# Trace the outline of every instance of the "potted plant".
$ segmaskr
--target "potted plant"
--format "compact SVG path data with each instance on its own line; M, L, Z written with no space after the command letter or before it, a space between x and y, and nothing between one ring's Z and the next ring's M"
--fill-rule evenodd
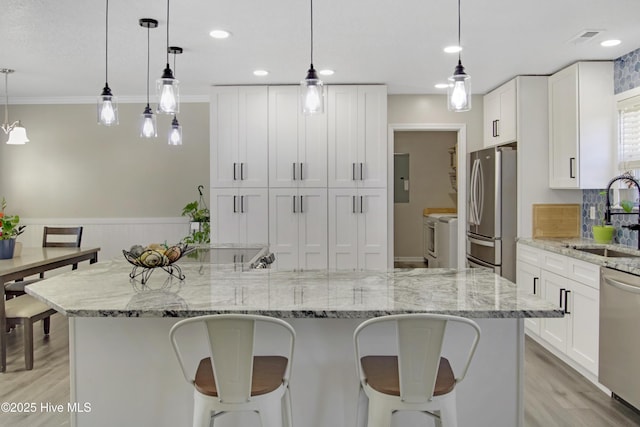
M22 234L26 226L22 225L19 225L20 219L18 215L5 215L6 201L4 196L1 203L0 222L0 259L8 259L13 258L16 239L18 235Z
M182 211L182 216L188 216L190 220L190 234L183 239L183 243L200 244L206 244L210 243L210 212L204 201L202 191L203 186L201 185L197 187L200 195L199 200L187 204Z

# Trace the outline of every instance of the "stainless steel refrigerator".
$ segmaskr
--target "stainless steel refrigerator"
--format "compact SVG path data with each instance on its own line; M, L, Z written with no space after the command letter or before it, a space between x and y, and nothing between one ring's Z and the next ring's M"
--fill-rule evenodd
M492 269L498 274L515 282L517 209L516 195L517 181L516 167L517 151L514 147L494 147L470 153L469 169L467 234L466 247L467 267L486 267Z

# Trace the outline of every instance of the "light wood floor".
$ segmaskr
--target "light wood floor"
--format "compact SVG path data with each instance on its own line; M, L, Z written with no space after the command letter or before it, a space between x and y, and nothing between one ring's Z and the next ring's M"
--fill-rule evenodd
M605 427L640 426L640 415L615 401L527 337L525 357L525 427ZM65 317L57 314L52 317L50 338L44 338L40 323L34 327L35 343L34 370L25 372L22 348L22 334L20 329L9 334L7 366L7 372L0 374L0 402L34 402L38 406L36 414L14 414L0 413L0 427L70 427L68 413L45 413L40 410L40 404L48 402L66 406L70 399L68 359L68 325Z

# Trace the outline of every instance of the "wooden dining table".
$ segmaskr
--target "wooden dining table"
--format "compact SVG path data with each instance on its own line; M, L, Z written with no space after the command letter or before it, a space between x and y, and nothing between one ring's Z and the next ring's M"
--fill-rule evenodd
M10 259L0 259L0 288L2 294L0 300L0 372L6 372L6 355L7 351L5 303L5 284L14 280L21 279L55 269L88 260L90 264L98 262L98 255L99 247L87 248L55 248L33 247L24 247L20 255Z

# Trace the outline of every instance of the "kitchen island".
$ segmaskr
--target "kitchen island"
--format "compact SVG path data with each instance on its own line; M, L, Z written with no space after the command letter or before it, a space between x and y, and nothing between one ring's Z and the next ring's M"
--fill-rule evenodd
M197 261L180 263L186 278L181 282L158 269L145 285L128 278L132 266L124 261L109 261L85 270L54 277L28 287L28 292L70 317L70 362L71 400L79 407L89 403L90 411L70 413L72 426L93 427L119 425L190 426L193 388L185 382L170 345L168 335L170 327L181 318L213 313L251 313L283 318L292 324L297 334L291 381L294 425L298 427L355 426L358 382L353 354L352 334L357 325L365 319L388 314L425 312L451 314L474 318L483 330L480 344L465 381L458 388L459 425L514 427L523 424L523 318L528 317L562 317L562 311L548 302L519 293L516 285L487 270L415 269L378 272L281 272L269 270L246 270L243 264L216 265ZM256 415L229 416L216 420L216 426L259 425ZM425 425L424 414L400 414L394 422L407 427ZM455 370L464 355L453 340L445 342L445 350ZM188 344L194 350L192 362L202 355L203 343L193 338ZM259 344L269 346L268 335Z

